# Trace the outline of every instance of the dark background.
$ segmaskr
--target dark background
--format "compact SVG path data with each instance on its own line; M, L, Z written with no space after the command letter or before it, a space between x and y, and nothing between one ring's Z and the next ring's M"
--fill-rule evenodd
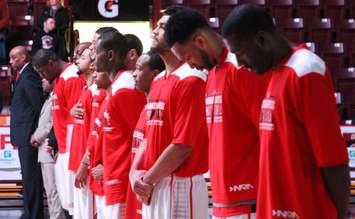
M75 20L102 20L113 21L111 20L118 21L149 21L149 0L118 0L119 10L119 16L112 18L106 18L102 16L98 11L97 7L98 3L98 0L71 0L70 3L73 9Z

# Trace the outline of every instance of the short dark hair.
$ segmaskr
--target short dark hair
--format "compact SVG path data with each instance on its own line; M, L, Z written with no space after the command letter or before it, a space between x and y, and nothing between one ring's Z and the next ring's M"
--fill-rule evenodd
M187 7L178 5L173 5L171 6L170 6L162 10L161 11L162 14L165 15L171 16L172 15L183 10L189 9Z
M222 31L222 36L226 37L232 34L239 33L244 36L249 37L249 36L253 37L257 32L262 31L272 33L277 29L274 23L273 18L269 15L265 9L259 6L251 4L243 4L245 5L238 6L229 14L223 24Z
M127 41L125 37L125 36L115 29L114 30L102 32L98 39L100 40L99 47L106 50L113 50L115 54L119 54L118 55L121 59L125 59L126 55L127 55L128 49Z
M176 43L183 43L187 41L197 30L205 28L209 28L208 22L202 14L195 10L191 9L185 9L187 10L182 10L172 15L167 22L165 28L165 32L164 36L166 42L169 47L173 46Z
M141 41L136 35L132 34L126 34L124 35L126 38L129 51L131 49L135 49L139 57L142 54L143 50L143 45Z
M116 31L118 32L118 30L116 28L112 27L102 27L98 29L94 32L99 35L100 35L105 32L107 32L114 31L112 32Z
M148 64L151 70L158 70L160 72L164 70L165 70L165 64L161 58L158 53L151 50L147 52L147 55L150 57L149 60Z
M55 19L53 16L47 15L45 17L44 15L43 23L47 21L47 20L51 18L54 19Z
M39 49L32 58L32 65L36 68L38 68L49 65L48 64L49 59L50 60L55 61L59 60L59 59L55 52L49 49Z

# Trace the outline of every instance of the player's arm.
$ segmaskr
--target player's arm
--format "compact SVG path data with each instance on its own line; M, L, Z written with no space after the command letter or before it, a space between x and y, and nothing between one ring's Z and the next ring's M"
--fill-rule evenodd
M149 184L153 184L172 173L191 155L194 144L197 140L193 132L200 129L205 126L205 107L204 102L205 88L205 84L203 80L194 78L187 79L177 87L176 92L173 94L176 99L176 113L174 119L174 135L172 141L159 157L152 167L147 172L144 177L143 181Z
M129 178L132 188L133 192L134 190L134 185L137 180L147 171L143 170L139 170L139 165L142 161L144 156L144 148L146 144L146 139L144 139L141 143L136 152L134 152L134 154L130 170L129 174Z
M338 218L342 219L346 217L346 213L348 206L350 187L348 161L346 146L340 131L339 124L340 124L334 96L334 91L331 84L329 74L322 75L317 73L312 73L305 76L298 81L300 95L299 96L301 105L301 114L312 148L315 160L322 173L324 181L327 191L337 210Z
M90 161L90 154L88 149L87 149L83 157L78 170L75 176L75 187L80 188L86 187L85 186L87 182L88 172L88 168Z
M143 181L144 182L148 184L153 184L157 182L163 178L169 175L181 165L190 155L192 151L192 149L190 146L182 144L170 144L163 152L156 162L154 164L146 173L144 176Z
M322 168L322 172L325 185L329 194L337 209L338 215L338 219L347 219L347 213L349 200L350 178L349 173L349 169L348 165L340 165L338 166L326 167Z

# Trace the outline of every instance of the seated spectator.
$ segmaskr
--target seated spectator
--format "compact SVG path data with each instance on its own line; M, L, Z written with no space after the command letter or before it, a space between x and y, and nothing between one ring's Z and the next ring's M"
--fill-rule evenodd
M9 11L8 7L7 2L6 0L0 0L0 63L1 65L6 64L6 38L7 28L9 21Z
M58 54L59 52L59 48L57 44L57 36L55 30L56 26L55 19L49 16L44 19L43 24L43 28L37 32L34 38L32 48L32 52L33 56L39 49L50 49L54 51L54 52Z

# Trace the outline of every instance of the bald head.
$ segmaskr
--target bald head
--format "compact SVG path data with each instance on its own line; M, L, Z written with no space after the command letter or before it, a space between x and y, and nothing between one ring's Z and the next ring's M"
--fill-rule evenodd
M19 71L30 59L29 53L28 52L24 46L17 46L13 48L12 48L9 54L10 60L10 64L12 68L16 71Z

